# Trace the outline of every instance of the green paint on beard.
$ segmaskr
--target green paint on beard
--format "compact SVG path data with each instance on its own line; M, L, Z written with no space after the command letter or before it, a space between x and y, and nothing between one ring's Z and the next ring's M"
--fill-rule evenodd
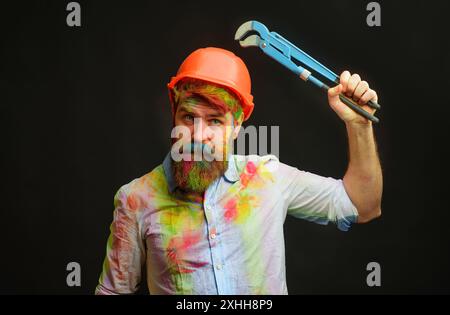
M181 161L177 162L172 160L172 170L175 181L178 187L187 192L203 193L210 186L213 181L224 174L228 166L228 161Z

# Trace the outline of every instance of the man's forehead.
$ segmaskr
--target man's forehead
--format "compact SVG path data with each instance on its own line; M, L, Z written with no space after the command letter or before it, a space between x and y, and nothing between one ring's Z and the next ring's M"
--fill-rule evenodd
M221 116L225 116L226 114L227 113L217 107L212 105L206 101L198 100L195 101L184 101L178 106L178 110L190 113L194 113L208 115Z

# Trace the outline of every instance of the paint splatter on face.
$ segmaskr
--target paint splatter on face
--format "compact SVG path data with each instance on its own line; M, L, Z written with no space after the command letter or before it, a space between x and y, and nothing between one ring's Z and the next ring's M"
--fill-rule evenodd
M182 80L174 87L173 91L175 107L179 105L184 100L193 97L200 97L213 106L215 106L223 112L231 112L237 122L243 120L243 112L241 104L237 96L226 88L204 81L196 79L187 78Z
M233 139L232 134L232 128L235 124L235 118L242 119L242 109L238 100L225 89L199 80L183 80L174 90L177 107L174 119L174 125L186 127L190 130L190 136L181 140L184 153L186 147L197 146L201 147L205 146L209 147L209 152L214 152L211 159L207 159L188 161L184 160L178 161L172 160L172 169L175 181L178 187L187 192L203 193L213 181L225 173L228 166L228 158ZM180 138L173 141L178 143ZM192 149L191 154L196 150Z

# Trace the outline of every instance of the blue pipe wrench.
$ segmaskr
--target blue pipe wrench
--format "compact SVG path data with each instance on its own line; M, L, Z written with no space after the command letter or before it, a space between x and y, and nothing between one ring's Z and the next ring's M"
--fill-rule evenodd
M333 72L277 33L275 32L269 32L268 28L263 24L257 21L247 21L240 26L236 31L234 39L239 41L241 47L258 47L266 54L293 72L305 81L310 82L322 89L328 92L329 86L314 76L311 71L312 71L339 85L339 77ZM379 122L378 118L367 112L363 109L351 99L340 93L340 100L354 111L369 120L375 123ZM371 99L366 105L377 110L382 107Z

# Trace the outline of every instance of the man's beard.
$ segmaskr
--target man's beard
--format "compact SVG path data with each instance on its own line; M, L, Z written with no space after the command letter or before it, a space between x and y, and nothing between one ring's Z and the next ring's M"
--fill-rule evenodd
M172 159L172 170L175 181L179 188L187 192L203 193L209 187L212 182L224 174L228 166L228 162L225 158L222 162L216 160L210 161L203 160L201 161L186 161L182 160L178 162Z

